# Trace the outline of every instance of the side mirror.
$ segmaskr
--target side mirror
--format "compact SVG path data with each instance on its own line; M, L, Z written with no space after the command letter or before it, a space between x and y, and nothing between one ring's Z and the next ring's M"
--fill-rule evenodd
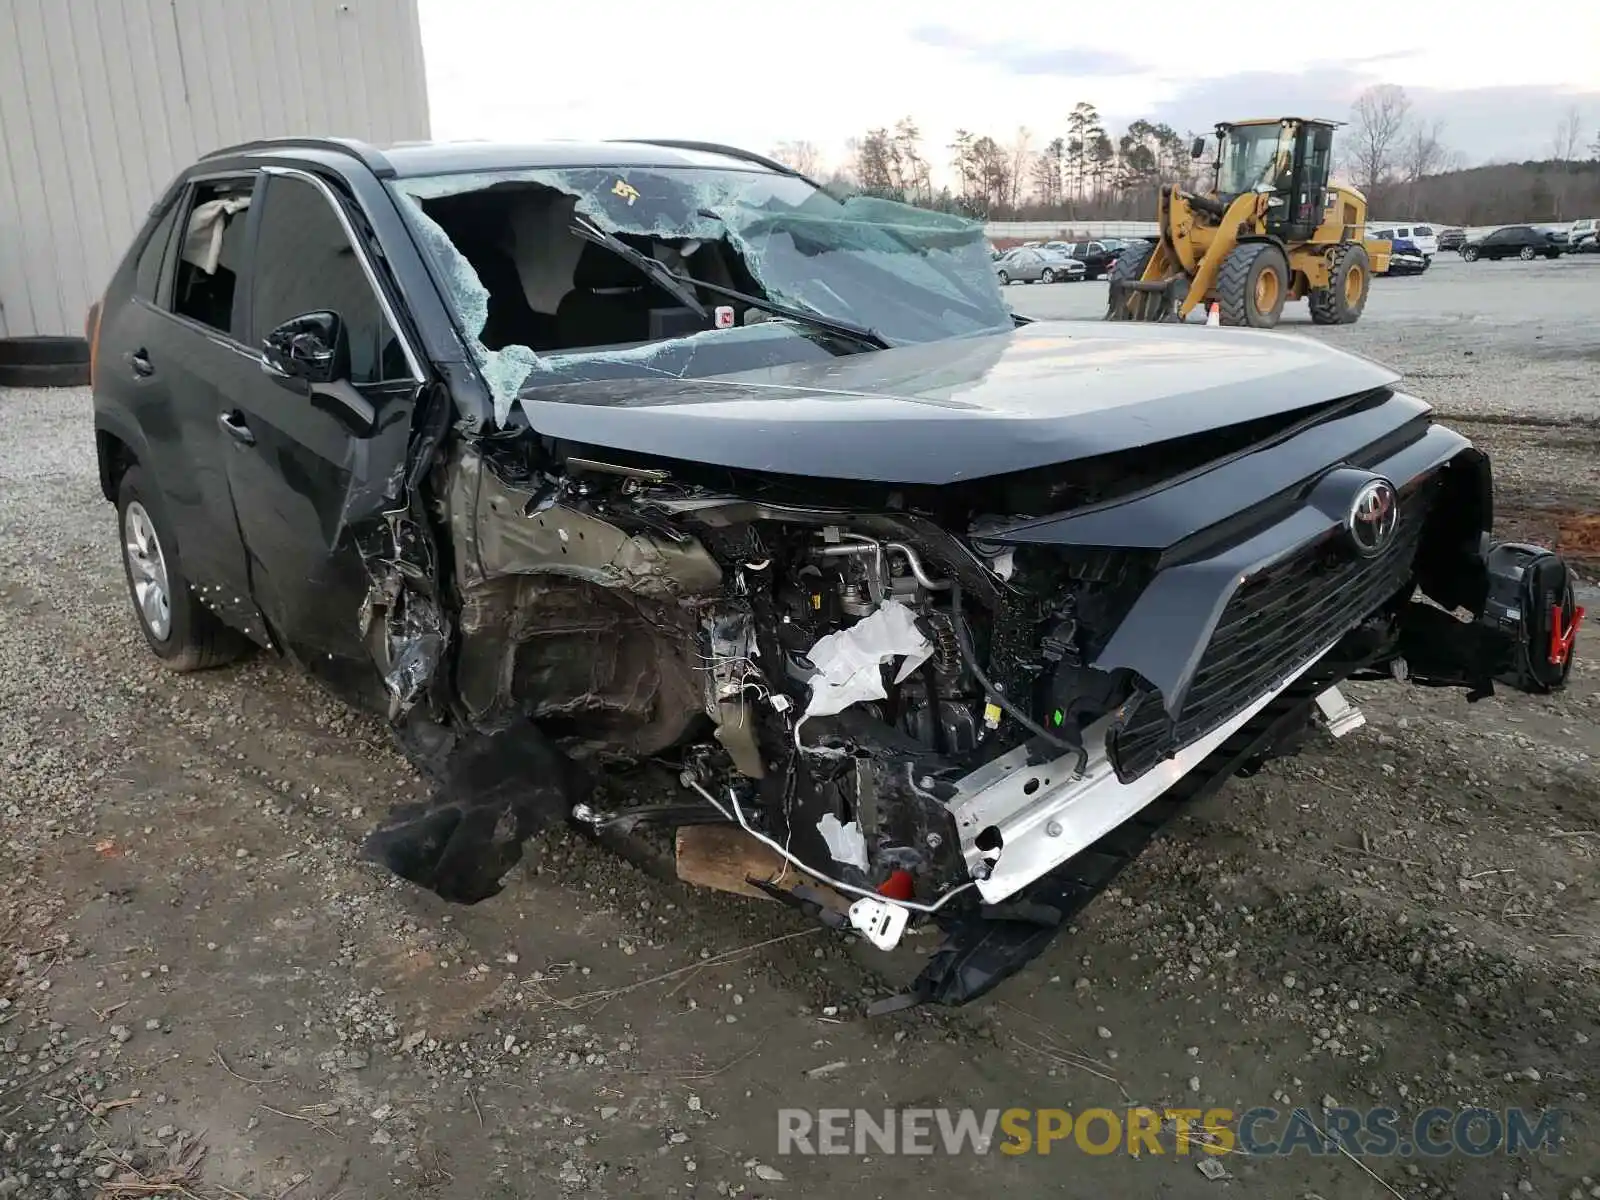
M260 361L263 372L290 390L305 394L312 385L333 383L349 377L348 342L340 316L330 311L317 311L292 318L273 329L265 337Z
M349 382L351 373L348 334L339 315L330 311L318 311L291 318L266 335L260 360L261 370L282 387L308 398L312 405L331 414L357 436L368 437L378 428L378 408Z
M1196 137L1193 141L1190 148L1190 157L1194 160L1198 160L1204 155L1206 142L1204 137Z

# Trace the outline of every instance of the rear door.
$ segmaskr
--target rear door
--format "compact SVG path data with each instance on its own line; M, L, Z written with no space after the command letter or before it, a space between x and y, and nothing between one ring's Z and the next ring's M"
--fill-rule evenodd
M121 380L137 409L137 420L148 442L146 467L176 539L184 573L203 599L233 625L261 641L265 634L249 596L243 549L233 519L226 470L228 448L216 423L217 410L250 372L251 354L240 338L244 319L245 249L257 174L247 171L195 179L175 198L168 221L155 231L138 263L134 297L102 332L101 373Z
M355 538L391 508L400 487L420 373L419 360L401 335L364 240L357 234L335 185L309 171L267 168L252 252L249 336L255 361L221 417L231 429L228 473L236 518L247 551L252 594L284 646L306 666L359 699L376 698L378 681L358 623L370 582ZM283 322L315 312L334 312L348 333L348 382L376 414L374 426L364 427L343 410L296 391L264 367L259 357L265 337Z

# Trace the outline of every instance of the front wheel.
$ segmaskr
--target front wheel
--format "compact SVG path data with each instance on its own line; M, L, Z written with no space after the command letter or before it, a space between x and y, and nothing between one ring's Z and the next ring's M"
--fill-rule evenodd
M1008 286L1011 281L1008 273L1004 271L1000 271L997 275L998 283L1002 286Z
M1235 246L1225 259L1218 275L1216 289L1221 311L1221 324L1273 329L1279 321L1289 287L1288 264L1283 252L1271 243L1251 242Z
M1311 291L1308 302L1313 322L1321 325L1352 324L1358 320L1368 298L1371 274L1370 261L1364 246L1358 243L1345 243L1333 250L1328 286Z
M1536 253L1533 247L1529 246L1523 246L1519 252L1519 258L1523 261L1532 261Z
M1157 246L1153 241L1145 241L1132 245L1121 253L1111 270L1106 319L1128 319L1139 309L1131 303L1134 298L1125 297L1123 310L1118 310L1112 298L1116 293L1116 284L1120 282L1132 283L1141 281ZM1089 279L1086 271L1077 278Z
M1471 247L1463 247L1460 252L1462 259L1467 262L1472 262L1477 260L1479 256L1478 250Z
M1052 284L1057 280L1053 269L1047 268L1042 273L1041 278L1041 282L1045 284Z

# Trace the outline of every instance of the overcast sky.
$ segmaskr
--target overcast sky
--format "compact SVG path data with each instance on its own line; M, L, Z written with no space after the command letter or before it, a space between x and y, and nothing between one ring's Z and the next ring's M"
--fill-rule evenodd
M1267 6L1254 21L1249 7L1203 13L1191 3L1106 4L1091 6L952 3L948 0L829 0L665 5L637 0L586 0L569 8L520 0L420 0L434 137L512 139L654 136L724 141L762 152L787 139L814 141L831 163L843 158L846 139L909 114L917 118L936 163L958 126L1011 142L1020 124L1033 129L1035 146L1064 131L1066 114L1079 99L1097 103L1113 135L1140 115L1198 132L1220 119L1295 113L1347 119L1353 97L1373 82L1405 86L1417 111L1446 120L1446 141L1470 162L1548 156L1558 120L1571 105L1579 105L1586 147L1600 128L1600 3L1535 3L1491 9L1431 0L1371 8L1372 17L1355 21L1334 8Z

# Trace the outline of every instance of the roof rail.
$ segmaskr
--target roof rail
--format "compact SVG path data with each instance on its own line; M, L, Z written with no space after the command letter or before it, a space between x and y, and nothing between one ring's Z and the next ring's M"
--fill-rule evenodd
M380 177L392 177L396 173L394 167L379 150L367 143L355 139L339 137L319 137L287 136L260 139L215 149L202 156L202 161L227 156L284 149L305 149L331 151L345 154L355 158Z
M616 140L696 152L716 154L757 164L779 173L799 178L819 189L821 185L810 179L797 170L772 158L739 148L717 143L689 140L640 138L614 139Z

